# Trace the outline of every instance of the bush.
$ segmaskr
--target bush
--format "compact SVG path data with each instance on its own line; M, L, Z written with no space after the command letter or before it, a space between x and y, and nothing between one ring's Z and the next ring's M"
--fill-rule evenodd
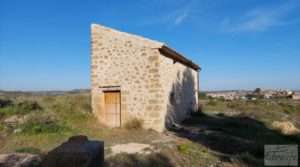
M16 149L16 152L20 153L24 153L37 154L41 153L41 150L37 148L33 147L23 147Z
M14 106L6 106L8 107L0 108L0 118L5 116L14 115L21 115L27 113L25 112L24 111L19 109L18 107Z
M37 102L27 101L28 100L21 102L17 105L19 109L26 111L41 110L42 108Z
M208 100L210 101L206 104L212 106L216 106L217 105L217 101L213 100Z
M38 103L36 102L26 101L24 101L17 104L17 105L10 103L10 104L5 106L5 107L0 108L0 118L5 116L14 115L24 115L32 111L39 110L41 110L42 109Z
M254 98L257 99L264 99L264 96L263 95L251 94L246 94L245 98L246 96L246 99L251 100Z
M24 124L22 124L22 132L25 133L33 134L50 133L59 133L67 131L69 128L60 124L53 114L44 112L43 112L39 114L30 114L28 118L26 120Z
M133 117L135 118L132 118L125 123L124 127L127 129L143 129L144 121L141 119L137 118Z
M178 148L181 152L187 155L190 153L190 150L187 144L185 143L183 143L179 145Z
M0 132L3 131L4 131L4 122L0 121Z
M284 112L289 114L290 113L297 111L297 107L294 106L289 104L283 103L279 103L279 104Z
M0 99L0 108L1 108L12 105L13 103L11 100L7 99Z
M227 107L237 110L242 110L243 108L244 106L245 108L245 104L246 105L244 101L238 100L234 100L236 101L232 101L227 103Z
M206 99L207 99L207 94L203 92L199 92L198 94L198 98L203 100Z

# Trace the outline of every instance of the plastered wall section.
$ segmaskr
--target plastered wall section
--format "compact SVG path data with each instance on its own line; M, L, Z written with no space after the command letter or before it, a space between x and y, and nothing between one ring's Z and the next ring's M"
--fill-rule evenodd
M164 112L166 100L162 82L161 77L162 73L159 69L163 66L160 61L160 54L157 48L162 47L162 43L156 42L136 36L121 32L97 25L91 25L91 71L92 93L92 104L93 112L102 123L105 123L104 110L105 106L103 89L100 87L107 87L116 86L121 92L121 126L133 117L143 118L145 127L160 131L164 130Z

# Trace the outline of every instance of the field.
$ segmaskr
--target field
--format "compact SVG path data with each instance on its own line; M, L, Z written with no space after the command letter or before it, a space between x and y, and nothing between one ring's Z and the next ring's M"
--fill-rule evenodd
M180 126L167 130L163 133L158 133L152 130L146 130L137 127L127 128L116 128L110 129L98 122L91 112L90 99L90 93L68 93L53 95L45 94L15 93L0 93L0 154L17 152L44 155L49 151L56 147L73 135L85 135L92 140L102 140L105 144L105 166L112 166L263 166L264 144L295 144L300 143L299 129L300 125L300 101L286 99L247 101L238 100L232 101L206 100L200 100L202 106L201 110L194 114ZM114 146L129 143L145 144L147 146L142 151L132 154L124 152L114 153ZM290 126L276 126L275 122L283 122Z

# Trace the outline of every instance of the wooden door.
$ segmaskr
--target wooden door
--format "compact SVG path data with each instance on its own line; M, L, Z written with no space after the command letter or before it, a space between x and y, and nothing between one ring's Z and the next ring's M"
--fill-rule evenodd
M111 127L120 127L121 120L120 119L120 92L104 92L105 96L105 124Z

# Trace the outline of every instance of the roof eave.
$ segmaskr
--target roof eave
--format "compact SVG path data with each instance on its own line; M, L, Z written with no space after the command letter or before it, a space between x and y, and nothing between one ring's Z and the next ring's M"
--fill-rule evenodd
M164 53L170 56L175 59L175 60L187 65L194 69L194 70L199 71L201 70L201 67L197 64L188 59L182 55L171 48L165 45L163 45L159 50Z

